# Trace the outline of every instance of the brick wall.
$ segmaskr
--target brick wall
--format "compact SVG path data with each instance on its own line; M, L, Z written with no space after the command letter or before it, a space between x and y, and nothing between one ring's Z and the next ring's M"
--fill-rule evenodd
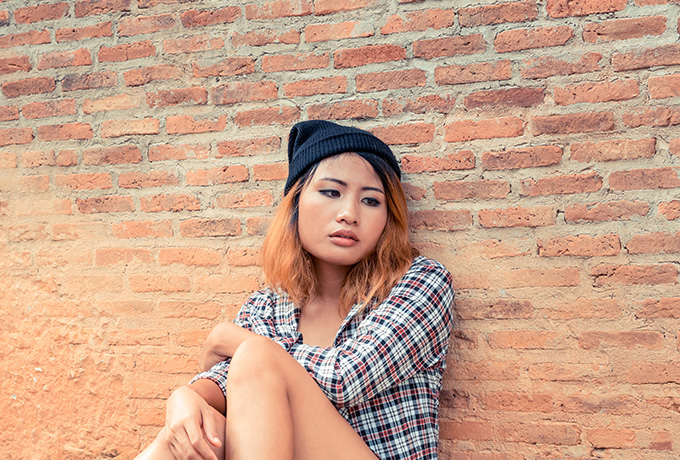
M680 296L677 283L680 248L680 84L679 3L673 0L421 1L371 0L190 1L184 0L90 0L45 2L6 0L0 4L0 297L2 307L0 454L3 458L128 458L163 425L164 399L195 372L199 345L215 321L233 317L240 303L261 284L257 252L286 177L285 150L288 129L300 119L329 118L370 130L390 144L402 162L415 239L424 253L442 260L455 276L457 318L441 403L441 458L473 460L567 459L671 459L680 456Z

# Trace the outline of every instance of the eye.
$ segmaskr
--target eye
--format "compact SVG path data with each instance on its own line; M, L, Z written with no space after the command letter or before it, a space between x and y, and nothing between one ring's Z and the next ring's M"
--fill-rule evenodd
M336 198L340 196L340 194L338 190L332 189L323 189L318 192L325 196L333 198Z
M362 200L362 201L369 206L373 207L377 207L380 206L381 202L377 199L372 197L367 197Z

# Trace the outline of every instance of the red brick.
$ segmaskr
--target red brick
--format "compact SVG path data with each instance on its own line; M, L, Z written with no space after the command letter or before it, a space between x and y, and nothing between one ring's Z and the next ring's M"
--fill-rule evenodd
M680 252L680 232L673 233L663 232L652 233L633 236L626 245L626 248L630 254L643 254L666 253L676 253Z
M467 96L464 101L466 108L473 109L487 106L496 107L531 107L537 105L542 104L544 99L544 90L540 88L511 88L504 89L474 92Z
M180 275L171 275L167 276L157 275L130 275L129 278L130 290L133 292L189 292L191 284L188 276Z
M407 12L400 15L396 14L389 17L387 23L379 30L382 35L397 33L419 31L425 31L429 29L433 29L437 30L452 27L455 21L455 11L452 9L431 9L419 11Z
M218 142L217 146L218 150L218 158L229 156L247 156L264 155L276 152L281 148L281 139L277 136L270 137L227 141Z
M627 139L606 141L595 143L596 142L575 143L571 145L571 152L570 159L573 161L585 162L598 161L606 161L648 158L652 158L656 151L656 138L647 138L649 139L629 140Z
M636 312L636 317L645 318L680 318L680 297L663 297L659 299L647 299L642 302L640 310Z
M389 145L410 144L426 143L431 142L434 138L434 134L435 128L434 124L426 123L412 123L398 126L379 126L370 130L375 135Z
M56 176L56 186L63 187L73 190L84 190L107 189L112 188L112 182L110 173L88 173L86 174L81 174L59 175Z
M343 11L347 11L364 8L370 6L376 5L376 0L344 0L340 1L336 0L314 0L314 13L317 15L326 15Z
M142 119L125 119L105 120L102 125L101 130L101 138L107 138L134 135L147 135L158 134L160 123L158 119L150 117Z
M197 120L190 115L179 115L175 116L169 116L166 120L166 129L168 134L187 134L224 131L227 120L226 115L222 115L216 121L204 120Z
M181 264L188 266L215 266L221 264L221 253L215 250L204 248L161 248L159 255L159 265Z
M522 393L514 393L507 391L490 392L481 396L482 405L487 409L506 411L527 412L553 412L557 403L553 400L553 395L541 393L534 393L530 394Z
M493 300L468 299L456 300L456 313L462 320L487 319L527 319L532 317L534 309L529 301L525 300L491 299Z
M144 85L152 81L159 80L180 80L184 74L182 70L173 65L157 65L155 66L145 67L131 70L124 72L124 81L127 86L137 86Z
M92 139L93 133L92 128L89 123L67 123L65 124L49 125L39 126L37 129L38 140L43 141L68 140L77 139L81 140Z
M472 120L466 120L454 122L446 125L444 140L447 142L464 142L476 139L485 139L511 137L516 137L521 136L524 132L524 121L515 117L500 117L502 118L486 119L476 121Z
M9 12L0 10L0 26L6 26L10 24L9 16Z
M322 94L326 94L345 93L347 90L347 78L343 76L332 76L309 80L303 80L290 83L285 83L283 86L284 95L287 97L293 97L308 96Z
M437 172L441 171L475 169L475 158L473 152L469 150L464 150L455 153L447 154L445 158L431 157L425 157L414 155L403 155L401 159L401 168L406 173Z
M0 36L0 48L7 48L25 45L45 44L50 42L50 32L46 29L41 31L31 31Z
M590 274L593 278L594 283L599 286L615 284L634 285L676 284L677 280L677 269L674 265L668 264L660 264L658 265L600 265L592 268Z
M342 102L312 105L308 107L308 115L309 119L336 119L369 118L374 118L378 116L378 102L374 100L348 100Z
M334 52L334 67L337 69L357 67L374 63L379 63L402 60L406 59L406 49L397 45L383 44L381 45L371 45L358 48L344 49L338 50Z
M636 128L640 126L648 126L659 127L672 126L680 124L680 109L662 107L649 109L643 107L634 110L633 112L624 113L622 118L625 125L631 128Z
M213 88L212 95L214 105L234 104L243 102L271 100L277 98L278 90L277 84L273 81L259 81L255 82L230 82Z
M519 194L522 196L539 196L555 194L569 194L594 192L601 189L603 184L603 178L594 172L586 174L575 174L537 179L526 179L521 181Z
M131 0L85 0L81 1L76 1L74 8L75 16L78 18L93 15L99 15L123 11L129 11Z
M611 190L634 190L657 189L664 189L680 187L680 179L677 168L668 167L664 168L644 169L637 169L622 171L615 171L610 174L609 183Z
M60 43L64 42L81 40L90 38L113 37L112 24L110 21L100 23L77 28L71 27L60 28L55 31L55 40Z
M169 212L192 211L197 211L201 210L201 206L199 198L193 195L181 194L160 194L149 196L141 197L140 202L140 208L142 212Z
M633 70L658 66L670 66L680 64L680 44L676 43L673 44L663 45L656 48L648 48L634 51L627 53L614 53L612 57L612 66L615 71L622 71Z
M103 197L81 198L77 198L76 202L79 212L83 214L118 212L132 212L136 209L130 196L101 196Z
M277 163L273 164L269 164L253 165L253 179L257 181L262 181L285 180L288 174L288 167L287 163Z
M167 220L162 221L130 221L115 223L113 224L112 229L113 235L118 238L160 238L173 236L172 225L171 221Z
M206 34L193 36L188 38L166 39L163 42L163 48L166 54L171 54L188 53L221 49L225 46L224 38L220 37L212 37Z
M28 199L18 199L14 200L15 212L17 216L31 216L68 215L72 215L72 203L70 199L37 199L33 196Z
M434 182L433 187L435 198L439 200L451 200L455 201L469 199L505 199L510 192L510 183L505 180L489 180L469 181L459 180L448 182Z
M261 65L264 72L297 71L313 69L327 68L330 62L328 52L320 55L313 53L301 53L289 55L266 55L262 57Z
M545 241L540 238L537 242L538 252L539 256L544 257L570 256L581 257L608 256L619 255L621 248L621 244L618 235L611 234L600 236L595 236L583 235L562 237L558 237Z
M664 450L669 451L673 450L673 436L670 432L664 431L659 431L654 433L654 438L649 444L649 450Z
M19 120L19 110L18 106L0 106L0 122L5 121Z
M182 24L186 27L196 27L228 23L232 23L241 16L241 8L237 6L228 6L224 8L215 10L191 10L183 12L180 16Z
M626 395L599 396L587 395L568 395L561 401L564 411L570 413L592 414L604 412L616 415L631 415L639 413L641 408L637 402L636 398Z
M426 113L435 112L447 114L452 112L456 104L456 100L455 96L451 95L443 97L438 95L434 95L421 96L415 99L402 98L396 99L384 99L382 104L383 108L383 115L387 117L407 113L425 114Z
M501 53L532 49L565 45L573 36L573 31L571 26L565 26L537 28L531 29L518 29L505 31L498 34L495 39L494 44L496 52Z
M72 66L84 66L92 64L92 60L88 49L81 48L73 51L65 51L43 54L39 59L37 68L40 69L60 68Z
M548 362L531 365L529 369L529 376L531 380L566 382L577 382L580 384L584 381L594 380L602 377L605 371L605 366L593 364L569 364ZM606 372L608 373L610 368L606 365Z
M181 301L160 301L158 305L158 311L163 317L170 318L199 318L215 320L221 315L222 308L222 304L218 302L210 302L183 300ZM209 331L201 330L199 333L200 337L192 338L192 346L198 347L202 346ZM186 331L193 336L196 333L192 331ZM186 336L180 340L187 341Z
M255 248L241 247L233 247L228 249L227 254L228 263L232 266L255 266L261 264L259 250Z
M516 2L511 2L498 5L491 5L479 7L463 8L459 9L459 20L461 27L472 27L486 25L492 25L510 22L521 22L532 21L537 18L537 6L535 1L520 1Z
M553 18L560 18L572 16L583 16L601 13L610 13L622 10L626 7L627 0L606 0L602 1L590 0L548 0L546 8L549 16Z
M534 349L561 349L565 348L565 339L563 335L555 332L549 331L517 330L511 330L509 331L496 331L488 333L488 340L490 348Z
M244 111L238 112L233 121L239 126L267 125L278 124L288 125L299 119L300 113L300 109L296 107L285 106L283 107L274 107Z
M243 165L232 165L230 166L219 167L203 170L190 170L186 172L186 181L187 185L198 186L206 186L247 181L249 177L248 169Z
M446 420L441 422L441 439L466 440L481 440L481 441L494 439L494 427L489 421L456 421Z
M123 146L103 147L98 147L87 149L83 152L83 163L86 165L96 165L119 164L138 163L142 161L141 151L136 145L124 145Z
M672 201L663 203L659 203L659 216L664 216L668 220L675 220L680 218L680 201L676 200Z
M300 32L294 29L291 29L285 32L281 32L270 29L258 29L242 34L236 32L232 35L231 42L234 47L249 46L264 46L272 44L296 44L300 42Z
M506 239L502 240L496 239L490 239L478 241L472 240L458 240L455 248L457 255L462 260L468 260L480 258L495 259L503 258L526 257L535 253L535 243L524 238L522 239Z
M90 114L95 112L110 111L123 110L138 107L140 101L136 98L127 94L120 94L115 96L106 97L99 99L91 100L93 99L86 98L83 103L83 113Z
M122 188L137 188L156 187L177 185L179 181L176 175L169 171L161 171L157 170L144 172L136 171L127 172L119 174L119 186Z
M562 149L554 145L540 146L506 150L502 151L491 151L482 153L482 167L486 170L498 170L515 169L547 166L559 164L562 158Z
M51 150L49 151L27 151L22 154L22 165L26 167L53 166L71 166L77 164L77 159L74 150L62 150L57 153Z
M15 153L7 152L0 152L0 169L12 169L16 168L18 164L17 160L17 156Z
M636 216L645 216L649 213L650 207L648 203L640 201L615 201L606 203L594 203L585 205L579 204L568 205L565 210L565 221L568 222L578 223L584 221L607 221L630 220Z
M215 198L215 206L219 208L241 208L260 207L273 206L273 199L272 192L268 190L256 190L237 193L231 193L219 195Z
M619 331L615 332L601 331L589 331L581 334L579 338L579 346L584 349L590 350L596 348L618 348L631 349L641 347L648 349L656 349L663 348L664 342L663 334L659 332L649 331Z
M180 222L180 234L184 237L215 237L236 236L241 235L241 224L239 219L191 219Z
M30 61L29 56L11 56L9 57L0 58L0 75L22 71L26 72L30 71L32 67Z
M664 33L666 29L666 16L655 16L650 17L610 20L598 23L588 23L583 26L583 40L588 43L593 43L617 40L637 38L653 35L660 35Z
M456 210L452 211L438 210L424 210L422 211L415 211L410 213L409 220L410 227L416 230L441 231L453 231L469 229L473 225L472 216L469 210Z
M408 88L419 86L425 86L427 77L425 71L418 69L411 69L409 70L404 70L385 72L379 72L364 74L358 74L356 77L356 86L357 92L381 91L386 90Z
M559 287L578 286L580 277L578 268L560 268L558 269L519 269L511 270L505 274L502 283L504 287L518 288L527 287Z
M246 18L250 20L268 20L286 17L293 17L309 15L313 13L314 7L311 0L276 0L265 3L261 2L253 4L247 4L245 8Z
M168 90L162 90L155 93L147 93L146 98L148 106L152 108L159 107L167 107L185 104L194 105L201 105L206 104L208 95L206 87L191 87L189 88L180 88Z
M144 41L142 42L128 43L109 47L107 46L102 46L98 52L97 59L101 62L119 62L149 57L156 55L156 49L151 41Z
M72 115L76 113L75 104L75 99L62 99L60 100L54 100L30 103L22 107L22 113L25 118L30 119L42 118L55 116Z
M520 227L534 227L551 226L555 224L556 212L554 208L550 207L515 207L503 209L483 209L479 211L478 216L479 222L482 227L487 228Z
M503 441L510 442L536 444L563 445L568 446L580 444L580 430L578 425L567 424L563 423L552 423L542 422L540 423L507 423L498 427L498 435Z
M532 118L532 130L534 135L551 134L561 134L585 132L610 131L614 129L615 125L614 116L612 112L602 112L600 113L577 113L564 115L536 116Z
M600 62L603 56L599 53L589 52L580 57L579 61L571 62L557 59L551 56L545 56L538 58L527 59L522 62L523 66L520 70L521 77L529 79L537 79L560 75L572 75L600 71Z
M248 57L230 57L232 58L227 58L215 64L204 66L192 62L193 76L199 78L214 76L224 76L243 75L253 73L255 70L255 59Z
M433 39L420 40L413 42L413 49L414 57L418 58L431 59L439 57L444 57L460 55L470 55L480 53L487 50L487 44L481 34L471 34L473 35L458 36L437 38Z
M216 275L201 277L197 279L196 287L196 291L201 292L207 292L229 294L246 292L249 293L260 288L257 277L253 275L242 275L240 276L232 274L233 275Z
M628 382L634 384L651 384L680 383L680 365L676 364L655 363L647 362L635 362L631 364L628 376Z
M424 188L408 183L403 182L402 185L404 190L405 196L407 201L418 201L424 199L426 195L426 191Z
M664 76L650 77L648 81L648 85L651 98L656 99L674 97L680 96L680 73L669 75Z
M446 373L448 378L453 380L474 381L481 379L485 381L512 381L517 380L519 372L517 363L513 363L496 361L482 361L480 362L459 362L459 366L448 366L450 374Z
M108 72L103 72L83 74L77 74L67 75L62 81L62 91L71 91L102 88L109 87L113 87L117 85L116 76L116 72L106 71Z
M171 14L161 14L163 15L148 16L144 17L140 16L119 20L118 27L118 34L121 36L132 36L142 34L147 34L169 29L175 26L175 20Z
M511 78L512 74L512 66L510 60L501 60L503 61L477 63L465 65L457 65L435 68L435 80L438 85L452 85L486 81L507 80Z
M587 432L586 437L587 441L595 448L602 449L612 449L632 448L636 447L636 439L635 432L630 429L617 429L604 428L600 429L592 429Z
M316 24L306 26L304 30L306 43L311 43L325 41L374 36L373 27L369 23L356 21L345 22L332 24Z
M556 104L561 105L567 105L579 103L593 103L626 100L634 98L639 95L639 83L635 80L630 79L611 82L590 83L590 82L562 87L555 87L554 92L554 99Z
M36 77L27 79L2 83L2 92L7 98L11 98L36 94L53 92L56 87L56 83L54 79L50 77Z
M271 219L260 217L251 217L246 220L247 230L248 235L265 235L269 226Z
M65 2L60 2L56 3L44 3L33 6L17 8L14 12L14 17L16 22L22 24L27 24L49 20L54 20L62 18L68 13L69 7L69 3Z

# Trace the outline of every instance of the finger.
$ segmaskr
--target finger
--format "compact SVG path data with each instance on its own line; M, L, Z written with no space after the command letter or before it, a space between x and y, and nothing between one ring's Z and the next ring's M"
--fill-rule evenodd
M203 430L198 423L187 426L187 433L191 448L193 449L193 454L197 454L197 458L203 458L207 460L218 460L215 454L213 453L205 439Z
M219 448L222 444L217 434L217 430L216 425L215 418L211 411L207 410L201 410L202 419L202 423L205 436L212 445Z

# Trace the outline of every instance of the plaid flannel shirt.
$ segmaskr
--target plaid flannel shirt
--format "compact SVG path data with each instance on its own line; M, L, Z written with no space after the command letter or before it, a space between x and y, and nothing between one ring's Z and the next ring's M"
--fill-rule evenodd
M453 293L450 273L438 262L420 256L415 258L409 270L393 288L386 299L366 312L359 312L358 304L353 307L338 331L332 347L324 348L305 344L297 328L300 311L286 296L267 289L254 293L241 309L235 323L256 333L271 338L289 352L311 375L329 399L378 457L383 460L438 459L438 421L439 397L451 329ZM217 383L225 394L229 359L196 376L192 381L206 377Z

